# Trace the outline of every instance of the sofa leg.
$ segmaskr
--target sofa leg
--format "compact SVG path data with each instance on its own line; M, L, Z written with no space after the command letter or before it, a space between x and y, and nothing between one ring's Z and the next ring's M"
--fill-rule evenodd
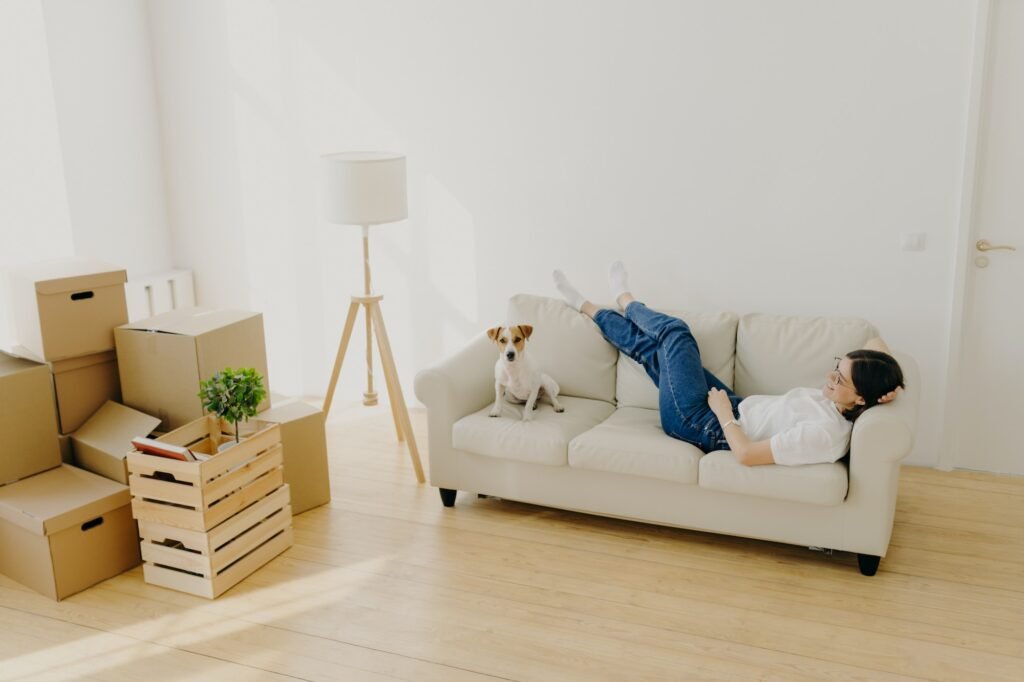
M454 507L456 496L457 491L455 490L443 488L439 488L439 491L444 507Z
M874 576L877 571L880 561L880 557L878 556L862 554L857 554L859 569L863 576Z

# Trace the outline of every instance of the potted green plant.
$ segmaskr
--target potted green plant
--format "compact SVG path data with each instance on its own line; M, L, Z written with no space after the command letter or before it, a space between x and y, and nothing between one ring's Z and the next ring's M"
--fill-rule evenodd
M239 442L239 422L255 416L259 405L266 395L262 377L252 368L236 369L226 368L205 381L200 381L200 390L199 394L205 410L215 414L234 425L235 442L223 444L218 451Z

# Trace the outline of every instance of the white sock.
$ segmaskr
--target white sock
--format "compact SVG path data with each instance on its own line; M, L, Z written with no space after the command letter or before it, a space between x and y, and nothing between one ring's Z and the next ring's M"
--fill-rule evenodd
M568 304L568 305L578 311L586 300L584 296L570 284L567 278L563 272L559 270L554 270L553 277L556 287Z
M628 274L623 263L620 259L609 266L608 275L611 292L616 302L624 293L629 293L628 282Z

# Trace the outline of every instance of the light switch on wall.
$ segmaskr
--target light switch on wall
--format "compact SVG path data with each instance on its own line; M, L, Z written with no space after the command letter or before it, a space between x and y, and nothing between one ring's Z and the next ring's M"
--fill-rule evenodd
M903 232L900 236L900 242L901 250L906 251L923 251L925 248L926 235L922 232Z

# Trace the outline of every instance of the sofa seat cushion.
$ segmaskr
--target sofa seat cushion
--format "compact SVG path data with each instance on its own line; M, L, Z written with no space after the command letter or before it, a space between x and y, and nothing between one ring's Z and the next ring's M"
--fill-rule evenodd
M566 411L557 415L548 403L540 403L531 421L522 421L523 406L503 403L501 418L489 417L492 404L457 421L452 428L452 446L459 450L498 458L556 466L566 466L568 445L573 439L604 421L615 409L613 405L604 401L560 395L559 400Z
M569 466L576 468L647 477L692 484L696 484L698 479L698 466L702 453L700 449L664 434L658 411L641 408L620 408L595 428L576 437L569 445Z
M709 453L702 457L699 466L699 487L718 491L826 506L838 505L845 499L848 486L848 472L844 462L814 464L797 466L765 465L747 467L737 462L734 455L726 450Z

